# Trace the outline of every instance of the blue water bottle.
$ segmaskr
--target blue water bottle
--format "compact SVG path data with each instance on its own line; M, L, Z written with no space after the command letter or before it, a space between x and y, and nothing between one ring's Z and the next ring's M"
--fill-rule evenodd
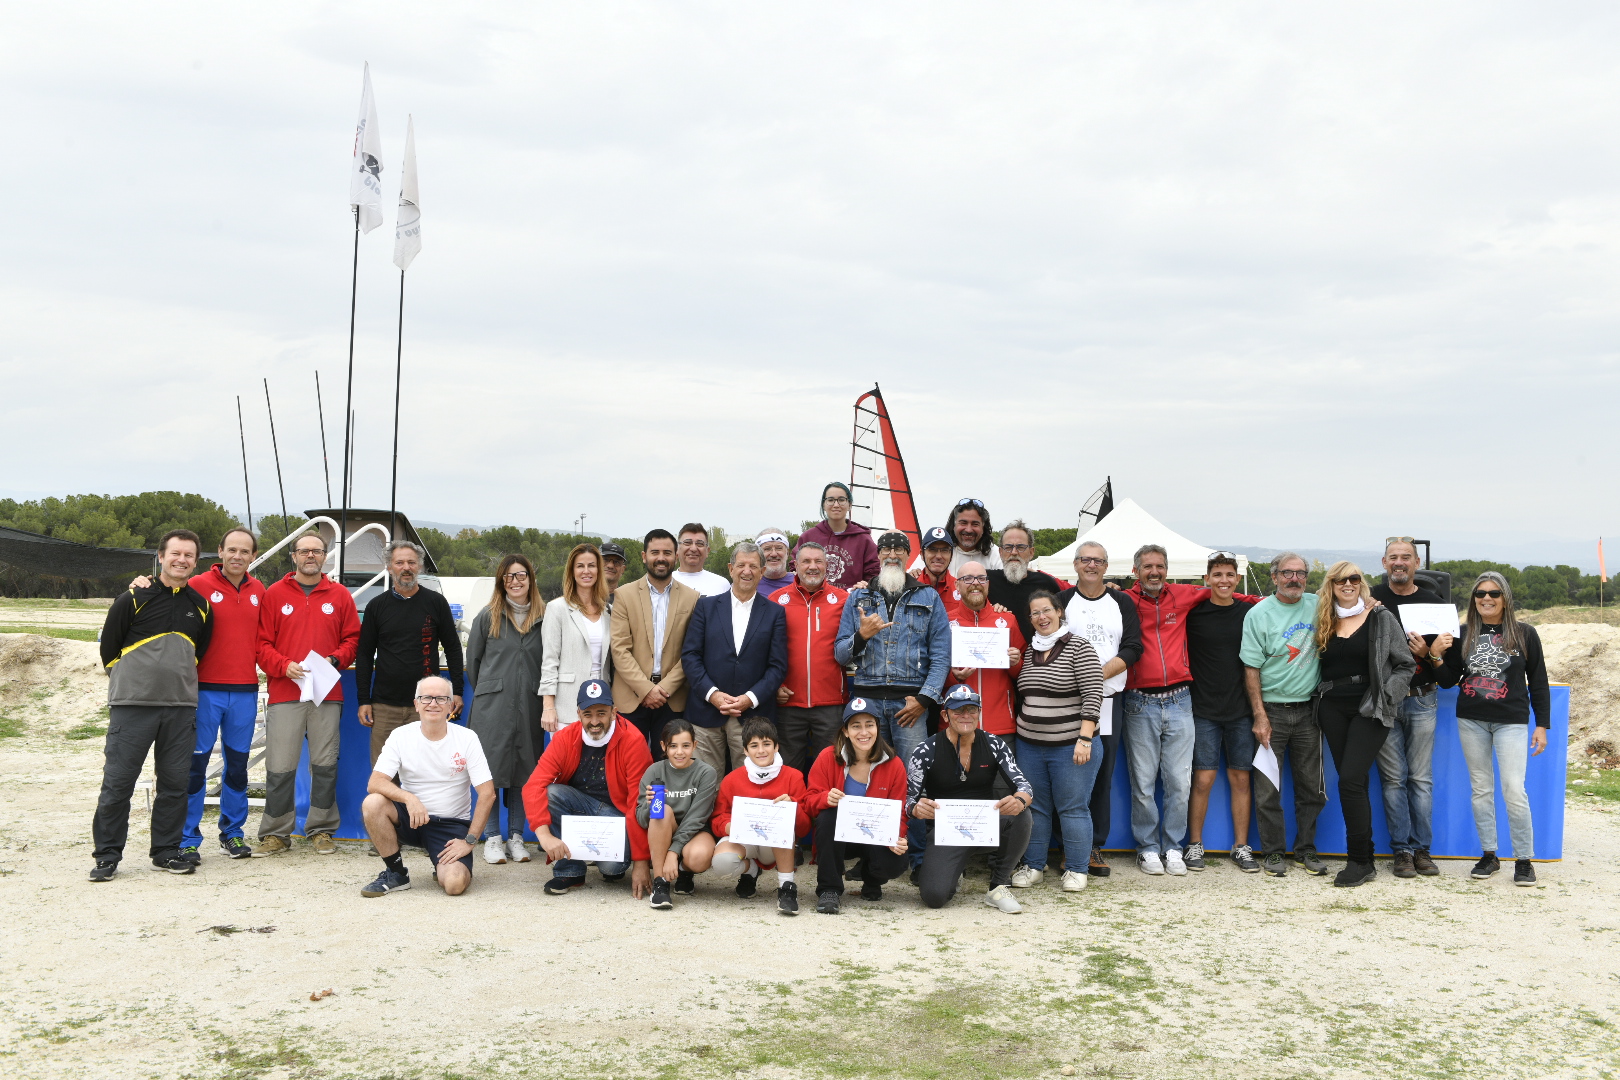
M651 788L651 797L649 807L649 818L654 819L663 819L665 815L665 802L666 786L661 784L654 784Z

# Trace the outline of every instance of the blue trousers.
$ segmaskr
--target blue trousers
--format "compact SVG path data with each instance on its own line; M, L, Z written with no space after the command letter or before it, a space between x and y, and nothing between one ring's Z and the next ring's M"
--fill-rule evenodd
M1090 798L1101 764L1101 739L1094 739L1091 758L1083 765L1074 764L1074 745L1046 746L1018 738L1015 744L1019 767L1033 787L1032 824L1028 847L1021 859L1031 869L1046 869L1054 819L1060 824L1066 869L1086 874L1093 842L1093 826L1090 810Z
M225 765L221 783L218 827L220 838L242 837L248 810L247 797L248 759L257 716L257 691L199 690L195 746L190 765L187 810L181 846L198 848L201 843L200 823L203 815L207 770L216 739L222 739Z

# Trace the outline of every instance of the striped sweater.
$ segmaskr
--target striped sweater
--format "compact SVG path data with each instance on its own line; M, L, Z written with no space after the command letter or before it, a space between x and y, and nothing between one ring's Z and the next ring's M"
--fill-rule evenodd
M1103 696L1104 682L1098 657L1090 642L1074 634L1064 634L1047 653L1036 653L1032 645L1027 646L1017 680L1020 701L1017 719L1017 734L1021 739L1045 745L1072 745L1080 735L1082 720L1098 721Z

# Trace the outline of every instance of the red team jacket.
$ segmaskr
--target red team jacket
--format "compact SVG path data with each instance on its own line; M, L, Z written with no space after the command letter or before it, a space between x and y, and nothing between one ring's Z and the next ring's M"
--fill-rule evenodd
M833 789L843 791L846 777L845 766L837 756L834 747L825 747L811 766L805 799L800 807L811 817L829 809L827 795ZM865 797L892 799L904 803L907 792L907 776L905 763L897 757L891 755L872 768Z
M827 584L812 593L797 583L778 590L767 599L783 608L786 619L788 666L782 685L793 693L786 703L787 707L810 707L844 704L844 673L834 656L834 646L844 606L849 597L849 590Z
M621 715L616 715L605 757L605 768L610 800L624 815L631 860L650 860L650 851L645 829L638 822L636 812L640 780L653 762L645 737ZM568 784L578 767L583 745L583 723L567 724L554 734L523 789L523 799L530 826L538 834L551 824L548 790L553 783Z
M1157 689L1192 682L1186 620L1188 613L1211 595L1209 587L1167 581L1156 599L1144 596L1139 582L1126 591L1136 604L1141 623L1143 655L1129 670L1126 689ZM1255 603L1262 598L1233 593L1238 602Z
M745 766L732 771L722 780L710 826L712 835L718 840L726 840L732 815L732 802L737 796L773 800L783 794L790 795L796 804L795 835L802 836L809 832L810 826L805 804L806 790L804 779L797 769L784 765L775 779L761 786L748 778Z
M213 623L209 647L198 664L197 677L202 688L230 689L257 692L258 676L255 664L259 624L266 587L254 577L247 574L239 590L224 575L216 563L210 570L190 578L189 586L209 602Z
M1016 732L1016 676L1022 665L1021 658L1008 669L992 668L974 669L966 679L958 679L953 672L948 677L945 688L959 684L968 685L981 696L981 730L1001 736L1008 736ZM1027 644L1016 619L1012 614L995 611L989 603L977 612L958 602L947 605L947 616L952 626L975 627L1004 627L1008 629L1010 645L1022 654Z
M307 597L292 572L269 587L261 599L257 651L258 666L268 675L269 704L299 700L300 687L284 676L289 662L302 661L311 650L321 656L336 656L340 670L351 666L356 656L361 625L350 591L324 576ZM342 682L338 683L328 695L326 701L343 701Z

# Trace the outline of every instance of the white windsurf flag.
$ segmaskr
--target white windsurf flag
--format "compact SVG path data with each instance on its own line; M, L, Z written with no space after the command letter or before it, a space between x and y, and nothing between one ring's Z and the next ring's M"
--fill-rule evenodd
M412 118L408 115L407 133L402 174L402 183L396 223L396 240L393 261L402 271L406 269L421 249L419 197L414 142L414 128Z
M367 62L363 74L363 89L354 143L351 176L350 206L358 209L360 229L368 233L383 222L380 174L382 170L380 136L377 114Z

